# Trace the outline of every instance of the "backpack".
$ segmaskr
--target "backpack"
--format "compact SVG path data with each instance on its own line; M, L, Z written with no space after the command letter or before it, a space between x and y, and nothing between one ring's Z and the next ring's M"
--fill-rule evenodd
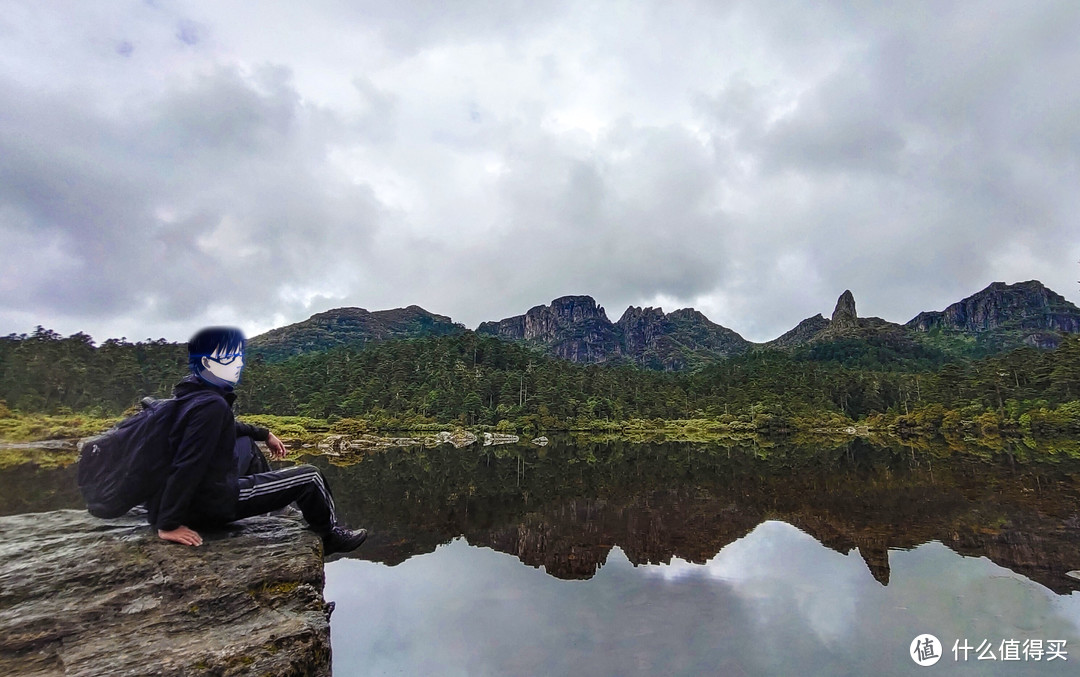
M141 402L143 409L102 434L81 440L77 446L80 452L77 471L77 482L90 513L96 517L109 519L124 515L132 508L150 499L164 481L174 453L169 441L181 398L156 399L144 398Z
M238 476L243 476L272 471L267 459L259 447L251 437L237 435L234 447L234 455Z

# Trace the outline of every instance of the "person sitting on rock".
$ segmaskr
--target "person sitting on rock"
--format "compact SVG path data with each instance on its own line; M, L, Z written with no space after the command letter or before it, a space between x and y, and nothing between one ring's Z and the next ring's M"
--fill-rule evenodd
M146 505L148 520L162 539L190 546L201 546L202 538L192 527L216 526L247 517L268 513L295 503L312 530L322 535L325 554L353 551L363 543L367 535L365 529L353 530L339 524L331 492L322 473L313 465L302 465L245 475L239 475L234 449L238 435L266 442L273 458L284 457L286 450L281 441L267 429L235 421L232 406L243 365L245 338L238 328L212 327L201 330L188 343L190 374L174 388L174 395L184 398L178 408L171 438L173 455L169 469L160 487Z

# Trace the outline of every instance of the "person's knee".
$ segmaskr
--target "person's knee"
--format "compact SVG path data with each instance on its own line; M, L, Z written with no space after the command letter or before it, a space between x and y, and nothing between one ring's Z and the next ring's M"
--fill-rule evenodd
M308 464L304 464L295 466L297 474L316 474L321 475L321 471L316 466Z

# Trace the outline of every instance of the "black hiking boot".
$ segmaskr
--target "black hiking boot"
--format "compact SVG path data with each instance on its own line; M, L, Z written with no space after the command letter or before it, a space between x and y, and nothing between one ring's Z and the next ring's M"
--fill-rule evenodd
M338 553L351 552L363 544L367 537L367 531L363 529L354 530L339 526L331 528L331 531L322 537L324 548L324 556Z

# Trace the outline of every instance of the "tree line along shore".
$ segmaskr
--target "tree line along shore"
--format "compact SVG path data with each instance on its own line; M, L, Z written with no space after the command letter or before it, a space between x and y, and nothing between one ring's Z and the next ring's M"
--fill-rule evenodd
M444 430L451 427L533 435L552 430L628 436L659 433L691 439L737 434L850 433L852 429L909 436L1052 438L1080 433L1080 336L1067 336L1056 350L1025 348L980 359L925 350L908 356L868 342L850 341L798 351L757 351L685 372L656 372L625 364L581 365L546 356L526 346L466 332L457 336L386 341L361 348L340 347L272 362L250 354L235 409L240 417L273 427L283 439L303 444L321 435ZM160 341L130 342L112 339L97 346L85 333L65 337L40 327L34 334L0 338L0 440L17 441L70 438L99 432L134 410L142 396L165 397L186 371L185 345Z

